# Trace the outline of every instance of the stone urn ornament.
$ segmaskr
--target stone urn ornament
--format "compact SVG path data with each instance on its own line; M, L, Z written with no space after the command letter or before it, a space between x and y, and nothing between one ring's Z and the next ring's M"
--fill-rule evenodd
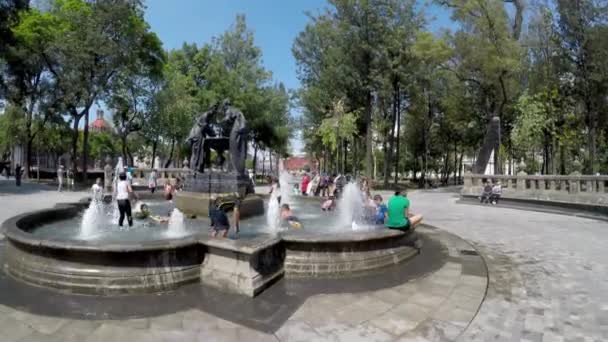
M525 170L526 166L527 166L522 158L517 166L518 173L516 174L521 175L527 175L526 171Z
M572 163L572 172L569 174L574 175L581 175L582 169L583 171L583 166L581 162L580 162L578 158L577 159L576 157Z

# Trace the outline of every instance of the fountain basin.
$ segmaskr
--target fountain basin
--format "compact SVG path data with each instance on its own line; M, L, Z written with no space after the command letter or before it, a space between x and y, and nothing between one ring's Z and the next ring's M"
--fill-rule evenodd
M122 294L165 291L173 289L184 283L199 281L200 276L200 267L204 254L196 236L188 236L183 238L147 241L143 243L120 243L98 244L77 240L69 241L37 238L29 232L44 223L73 218L86 206L86 202L72 204L60 205L55 208L38 211L14 217L4 222L3 227L7 241L4 269L10 276L27 283L81 294Z
M283 276L290 278L318 277L345 278L371 272L380 272L383 268L409 260L417 254L417 250L411 246L417 235L372 226L363 231L332 231L331 215L307 219L304 213L318 207L313 203L310 208L301 203L295 203L303 214L304 229L287 231L276 234L267 234L264 217L250 218L241 222L241 235L236 239L219 239L209 237L204 221L188 221L191 225L185 236L177 238L156 233L144 226L135 236L120 235L127 232L115 231L108 237L84 241L73 237L73 228L78 216L88 204L88 200L77 203L59 205L53 208L20 215L3 222L3 228L7 241L4 270L15 279L31 284L76 293L110 295L168 291L188 282L198 282L227 291L254 297ZM134 237L146 239L133 241Z
M286 277L300 278L305 277L345 277L369 273L379 269L400 263L412 258L418 254L418 249L412 246L417 238L416 232L404 232L393 230L383 229L359 232L355 231L336 234L306 234L296 231L292 231L282 234L282 239L285 250L284 270Z

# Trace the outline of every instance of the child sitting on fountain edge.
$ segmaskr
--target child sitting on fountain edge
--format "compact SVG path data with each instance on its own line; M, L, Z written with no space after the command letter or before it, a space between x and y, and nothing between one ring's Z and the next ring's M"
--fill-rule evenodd
M387 205L383 203L383 198L379 195L375 195L373 198L376 208L375 224L384 224L387 217L388 209Z

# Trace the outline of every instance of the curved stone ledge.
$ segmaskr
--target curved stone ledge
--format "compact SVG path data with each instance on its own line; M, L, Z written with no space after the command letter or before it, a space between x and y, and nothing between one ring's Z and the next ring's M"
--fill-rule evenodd
M408 260L419 252L416 248L411 247L417 238L416 234L383 229L335 234L305 234L290 232L277 236L261 235L254 238L235 240L211 238L205 235L197 234L182 238L151 241L140 243L112 243L108 244L76 240L71 241L35 238L30 232L41 224L71 218L78 214L86 206L87 200L76 203L59 205L52 209L47 209L16 216L4 222L2 226L7 239L7 245L4 269L11 276L27 283L76 293L91 294L120 294L167 291L185 283L198 281L217 288L254 297L285 274L289 277L325 277L338 278L367 273Z
M418 237L414 232L403 232L385 229L368 232L351 232L342 234L320 235L283 234L282 238L285 249L285 256L284 269L286 277L341 277L364 274L403 262L415 256L418 252L417 248L412 247Z
M5 271L13 277L30 284L48 287L81 294L124 294L172 290L185 283L198 281L200 274L200 265L204 255L197 244L172 250L145 251L121 253L98 251L68 251L56 248L42 248L9 240L6 252Z

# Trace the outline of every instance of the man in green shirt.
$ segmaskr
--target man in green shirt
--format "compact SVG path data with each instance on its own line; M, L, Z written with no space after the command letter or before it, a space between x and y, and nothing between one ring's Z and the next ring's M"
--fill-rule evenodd
M385 224L389 229L406 230L411 229L413 230L417 224L421 222L423 216L419 215L410 215L409 210L410 202L400 191L396 191L394 196L389 200L388 205L387 219Z

